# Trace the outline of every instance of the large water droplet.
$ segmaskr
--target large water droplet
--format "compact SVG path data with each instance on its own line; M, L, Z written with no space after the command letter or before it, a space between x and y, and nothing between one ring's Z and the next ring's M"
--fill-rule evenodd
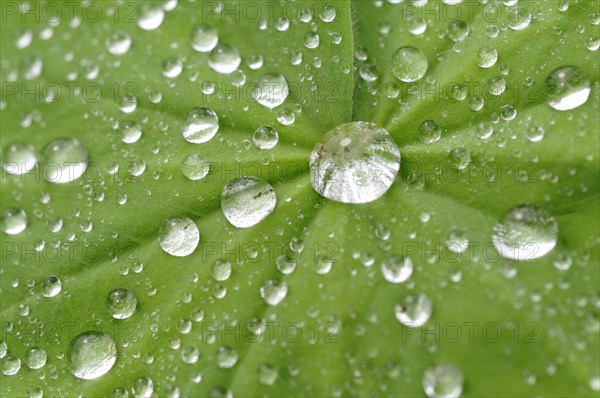
M218 44L210 53L208 57L208 64L215 72L223 74L229 74L237 70L241 62L240 54L237 48L227 44Z
M361 122L353 122L341 125L328 132L314 148L310 157L311 183L314 189L320 194L329 199L344 203L365 203L373 201L382 196L391 186L396 176L400 166L400 150L387 131L373 123Z
M199 242L200 234L196 225L190 218L180 218L174 217L166 220L160 228L158 236L159 243L162 249L168 254L179 257L183 257L192 253L196 248Z
M200 108L195 108L187 114L186 118L182 126L182 132L184 137L188 142L196 144L207 142L215 136L219 128L219 120L217 114L212 109L204 107L198 107Z
M16 374L20 370L21 366L21 362L19 358L11 355L7 355L2 358L1 366L1 370L4 375L9 376Z
M132 121L126 121L122 123L120 130L122 142L129 144L134 143L138 141L142 134L142 130L141 126L138 122Z
M89 380L96 379L104 375L112 368L116 361L117 355L117 348L113 339L107 335L101 332L92 331L83 333L76 337L71 343L69 349L68 357L72 374L78 378Z
M43 151L44 167L44 178L53 183L66 183L71 182L81 177L86 169L88 164L88 152L81 142L73 138L67 138L63 139L58 139L51 142L47 145Z
M149 31L157 29L162 23L164 19L165 14L163 9L160 3L145 2L141 4L140 9L138 20L138 25L141 29Z
M34 146L28 143L18 142L14 142L5 147L3 154L3 161L2 165L5 171L10 174L17 175L25 174L26 173L34 168L38 161L38 156Z
M260 104L270 109L272 109L282 104L288 96L289 91L287 82L284 76L280 74L267 74L259 78L256 83L256 86L252 93L253 98Z
M546 80L547 103L554 109L561 111L571 110L580 106L587 102L591 90L590 85L590 81L586 74L581 68L574 66L565 66L555 70L550 74Z
M425 294L416 294L414 295L410 295L405 298L402 303L396 305L395 310L395 315L397 320L404 325L408 327L419 327L425 324L431 316L432 312L432 302Z
M226 346L221 346L217 351L217 357L216 361L219 368L224 369L228 369L233 367L237 363L238 359L238 355L236 351L232 347Z
M392 56L391 70L395 77L404 82L413 82L422 78L425 74L428 67L428 63L426 55L419 49L412 47L401 47Z
M515 260L529 260L541 257L553 250L557 242L558 226L555 219L542 210L532 206L524 205L515 208L509 211L502 221L494 226L492 240L497 251L502 257Z
M248 228L257 224L272 213L276 205L277 200L275 192L270 184L256 177L241 177L227 184L224 189L221 198L221 207L224 215L231 224L239 228Z
M46 363L47 359L47 353L43 348L33 347L28 350L25 357L25 362L27 366L31 369L39 369L43 367Z
M3 232L9 235L16 235L22 232L26 229L27 225L27 215L24 210L16 208L9 208L4 210L1 214L0 219L0 227Z
M115 289L108 294L107 301L109 311L113 318L118 319L126 319L130 317L136 309L137 305L137 299L133 293L125 289Z
M464 381L462 372L455 366L451 364L441 364L425 371L423 376L422 383L424 391L429 398L457 398L461 395Z

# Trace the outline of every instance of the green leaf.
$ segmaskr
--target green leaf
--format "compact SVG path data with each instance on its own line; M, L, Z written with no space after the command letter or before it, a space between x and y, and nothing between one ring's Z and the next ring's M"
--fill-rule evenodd
M1 211L16 207L27 212L28 226L18 235L1 234L1 338L9 352L1 361L3 372L14 356L22 362L16 375L1 375L0 396L111 396L117 387L139 395L138 377L151 378L156 396L205 396L229 393L238 396L425 396L422 381L425 370L442 363L454 364L464 375L463 396L598 396L599 361L599 148L598 2L581 0L543 2L523 1L453 2L341 1L278 2L179 1L156 30L143 31L135 21L148 4L129 2L56 3L52 2L1 3L2 100L0 104L3 162L9 145L17 140L34 145L39 154L54 138L77 138L88 150L90 163L84 176L67 184L53 184L42 178L50 170L42 163L19 177L2 170ZM388 130L401 150L401 170L389 191L377 201L360 205L342 204L321 197L311 186L308 157L323 133L349 121L371 121ZM500 258L492 243L492 230L508 211L525 203L541 208L557 220L558 244L548 255L525 262ZM256 176L272 184L278 199L274 212L253 228L239 229L228 223L221 210L221 194L226 184L241 176ZM70 372L69 344L85 331L101 331L117 343L117 361L110 371L95 380L80 380ZM208 66L206 53L196 52L190 45L191 31L202 22L218 29L219 41L238 48L247 82L240 88ZM579 67L590 81L591 93L585 104L563 113L548 106L546 81L552 70L569 65ZM161 250L157 231L169 217L190 217L200 230L200 244L190 256L176 258ZM218 135L204 144L189 144L180 133L185 116L196 107L211 107L219 117ZM416 83L402 83L391 73L392 54L403 45L419 48L428 58L427 74ZM291 90L284 104L270 111L250 96L257 78L271 73L284 75ZM394 309L408 294L423 293L434 303L432 317L420 328L407 328L396 319ZM412 259L415 273L403 284L392 284L382 277L381 263L397 253ZM133 316L119 320L111 317L107 302L110 291L127 288L138 300ZM182 159L195 152L211 163L209 175L191 182L181 172ZM270 306L260 297L259 288L270 278L285 281L289 291L280 305ZM280 142L271 150L261 150L251 145L253 131L264 125L276 127ZM275 265L295 239L304 246L293 272L284 276ZM121 56L108 53L106 41L120 29L131 35L131 49ZM142 124L142 139L132 144L121 143L118 125L130 119ZM435 120L443 130L437 143L423 143L418 128L424 120ZM455 254L444 245L452 230L464 231L470 242L466 252ZM449 153L456 148L468 148L472 162L461 172L450 166ZM468 37L455 44L445 32L449 24L458 18L469 25ZM49 359L38 371L27 367L27 351L33 347L43 348ZM63 283L59 295L48 299L41 294L42 280L53 274ZM491 68L478 67L478 51L485 46L496 48L499 61ZM232 275L225 281L214 280L211 267L218 258L232 263ZM520 31L510 28L517 6L532 13L531 24ZM183 62L183 72L175 78L163 77L163 62L173 56ZM238 357L231 369L219 368L218 351L227 345ZM117 105L126 93L136 94L137 110L127 115ZM499 97L486 92L489 79L500 76L507 88ZM276 120L282 108L295 112L295 123L284 126ZM359 71L368 64L378 69L378 79L366 83ZM468 88L467 98L455 101L449 94L456 83ZM192 365L181 359L190 347L199 349L200 359ZM132 162L144 160L147 168L137 177L127 172ZM474 94L485 98L483 109L474 112L467 103ZM319 46L311 49L304 45L309 31L320 35ZM258 71L247 67L252 55L261 55L265 63ZM545 130L541 142L527 140L532 127ZM481 139L477 133L482 123L493 127L492 137ZM332 270L322 275L315 271L322 260L333 262ZM43 63L42 73L28 80L36 57ZM416 17L428 25L422 34L411 33ZM335 20L325 23L319 14L335 8ZM48 225L59 217L64 222L61 230L53 233ZM286 31L275 29L282 15L291 21ZM32 44L18 49L17 41L31 33ZM312 21L302 23L299 10L311 10ZM554 264L570 258L571 268L560 271ZM399 96L388 99L390 82L396 84ZM249 332L260 323L265 327L258 337ZM174 2L161 1L151 5L168 9ZM154 92L163 95L158 104L149 100ZM181 333L186 321L192 322L191 332ZM508 117L506 105L513 106L516 117ZM203 93L212 82L215 94ZM303 62L292 64L299 51ZM98 76L87 75L96 65ZM60 95L46 101L52 90Z

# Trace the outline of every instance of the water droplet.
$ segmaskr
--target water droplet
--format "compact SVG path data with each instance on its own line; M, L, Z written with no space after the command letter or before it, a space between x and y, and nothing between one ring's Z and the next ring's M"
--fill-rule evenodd
M160 3L145 2L147 3L142 3L139 9L138 26L142 29L148 31L157 29L162 23L164 19L165 14L163 9Z
M553 264L556 269L560 271L565 271L571 268L572 264L572 257L569 255L563 253L559 253L556 257Z
M490 68L496 64L498 56L497 49L487 46L481 48L478 52L478 65L483 68Z
M404 82L414 82L422 78L425 74L428 67L428 63L426 55L419 49L412 47L401 47L392 55L392 61L391 70L395 77Z
M284 76L280 74L268 74L262 76L257 80L255 88L252 93L252 97L260 104L270 109L272 109L282 104L289 94L288 84Z
M309 49L313 49L318 47L320 42L320 38L318 34L314 32L307 32L305 36L304 41L305 47Z
M352 122L338 126L324 135L320 143L315 146L310 157L311 183L316 192L331 200L344 203L367 203L375 200L382 196L392 185L400 166L400 150L387 131L373 123L361 122Z
M232 270L231 263L227 261L221 260L216 260L212 265L212 277L217 281L226 281L230 277Z
M471 162L471 157L470 152L467 148L461 147L460 148L456 148L452 150L449 154L449 161L452 166L458 170L464 170L468 167Z
M315 272L320 275L324 275L330 272L332 268L333 264L333 261L325 257L319 256L318 256L315 261Z
M127 114L135 111L137 107L137 99L135 95L131 93L129 93L120 98L118 105L120 111Z
M221 198L221 207L224 215L229 222L236 227L241 228L248 228L257 224L272 213L276 205L277 200L275 192L270 184L256 177L242 177L234 180L225 186Z
M376 80L379 76L379 72L378 68L374 65L370 64L363 64L359 70L359 74L362 79L367 82L371 82Z
M44 162L44 178L50 182L63 184L71 182L81 177L88 166L88 152L81 142L73 138L66 138L64 139L58 139L51 142L45 147L42 154Z
M425 294L415 294L405 297L402 303L396 305L395 312L396 319L405 326L413 328L422 326L430 319L432 312L432 302Z
M199 242L200 234L196 225L190 218L181 218L173 217L166 220L160 228L158 236L159 243L162 249L168 254L179 257L183 257L192 253L196 248Z
M442 130L438 123L432 120L424 120L419 127L419 135L421 140L425 143L429 143L429 144L437 142L441 137Z
M288 288L287 284L283 281L272 279L267 281L260 287L260 294L264 301L268 304L274 306L279 304L286 296L288 292Z
M184 363L189 364L195 364L198 360L200 356L200 352L198 348L196 347L187 347L181 351L181 358Z
M47 354L45 350L37 347L33 347L28 350L25 356L25 362L27 366L31 369L39 369L43 367L46 363L47 359Z
M292 110L283 108L279 111L277 115L277 121L283 125L284 125L288 126L293 124L295 120L295 114Z
M463 388L464 380L462 372L455 366L451 364L441 364L425 371L423 376L422 383L425 394L430 398L456 398L460 397Z
M253 141L254 145L260 149L270 149L276 146L278 142L278 132L273 128L269 126L264 126L258 128L254 133L253 137Z
M26 229L27 225L27 216L24 210L16 208L6 208L1 214L0 223L0 227L3 232L9 235L16 235L22 232Z
M120 133L121 131L121 139L123 143L131 144L137 142L140 138L142 134L142 129L141 125L137 122L133 121L126 121L121 124Z
M547 102L549 106L556 110L563 111L574 109L586 103L590 94L590 81L585 72L580 68L576 66L566 66L554 70L547 78L545 83L547 95Z
M241 62L240 54L237 48L227 44L218 44L210 53L208 57L208 64L215 72L223 74L229 74L238 69Z
M118 319L126 319L130 317L136 309L137 305L137 299L134 294L129 291L125 289L115 289L108 294L107 301L109 311L113 318Z
M139 398L149 398L153 395L154 391L154 383L150 378L146 377L139 377L134 383L132 390L134 397Z
M6 342L0 340L0 359L4 358L6 356L8 349Z
M180 59L173 57L164 60L162 66L162 73L164 77L171 78L175 78L180 75L183 70L183 63Z
M531 142L539 142L543 139L545 135L545 131L543 127L539 126L531 126L531 127L527 129L526 135L528 140Z
M258 369L259 381L261 384L270 386L274 384L278 377L278 370L273 366L269 364L261 364Z
M102 332L90 331L81 334L74 339L69 346L69 352L67 357L70 363L70 369L73 375L81 379L89 380L96 379L104 375L112 368L116 361L117 355L117 348L113 339Z
M203 24L196 26L192 32L191 43L193 49L199 52L209 52L215 48L218 42L218 32L214 27Z
M277 268L282 274L287 275L291 274L295 269L296 267L296 261L287 257L288 256L282 255L277 258L276 262L276 266Z
M543 210L529 205L525 205L514 208L507 213L502 221L494 226L492 240L497 251L502 257L515 260L529 260L541 257L553 250L557 242L558 226L554 218L550 216Z
M188 142L196 144L207 142L215 136L219 128L219 120L217 114L212 109L204 107L195 108L188 113L182 126L182 132L184 137Z
M531 22L532 18L531 14L525 7L517 6L508 11L508 24L511 29L516 30L521 30L527 28Z
M6 376L10 376L16 374L20 370L21 366L21 362L19 358L11 355L7 355L2 358L1 368L2 372Z
M384 279L391 283L397 284L405 282L413 273L413 264L410 258L399 255L395 255L383 261L381 265L381 269Z
M493 77L488 80L487 89L488 93L492 95L497 96L501 95L505 90L506 86L506 82L503 77L496 76L494 77Z
M238 355L236 351L232 348L228 346L221 346L217 351L217 357L216 361L219 368L224 369L228 369L233 367L237 363L238 359Z
M132 41L130 36L127 32L123 31L117 31L109 36L106 41L106 46L109 52L114 55L121 55L126 53L130 49Z
M336 10L333 5L327 5L323 6L319 14L319 18L324 22L328 23L334 20L336 16Z
M454 229L449 232L446 242L446 245L449 250L456 253L463 253L468 248L469 242L468 238L465 232L457 229Z
M469 32L469 25L465 22L461 20L455 20L450 22L446 30L446 33L449 39L455 42L459 42L464 40L468 36Z
M28 172L34 168L38 161L38 155L33 145L21 142L14 142L5 147L3 154L3 161L2 166L7 173L15 175L21 175Z
M203 157L197 153L193 153L186 156L182 161L181 170L184 176L193 181L202 179L208 175L210 168L210 163Z
M44 297L51 298L57 296L60 292L62 288L62 284L59 278L53 275L49 275L41 283L41 293Z

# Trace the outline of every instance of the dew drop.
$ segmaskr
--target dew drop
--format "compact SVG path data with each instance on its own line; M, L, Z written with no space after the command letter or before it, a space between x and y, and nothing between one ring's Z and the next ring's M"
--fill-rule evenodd
M19 371L21 367L21 362L19 358L11 355L7 355L2 358L1 366L1 370L4 375L7 376L15 375Z
M392 61L391 70L395 77L404 82L414 82L422 78L425 74L428 67L428 63L426 55L420 50L415 47L400 47L392 56Z
M547 214L544 210L529 205L525 205L514 208L507 213L501 222L495 225L493 229L492 241L498 252L502 257L515 260L529 260L541 257L553 250L557 242L558 226L554 218Z
M135 310L137 306L137 299L134 294L129 291L125 289L115 289L108 294L107 301L108 309L112 317L116 319L127 319L132 315Z
M229 74L237 70L241 62L240 54L237 48L227 44L219 44L213 48L208 57L208 65L216 72L222 74Z
M181 218L173 217L166 220L160 228L158 236L159 244L164 251L172 256L181 257L187 256L193 252L198 245L200 237L199 231L195 223L190 218Z
M137 122L133 121L126 121L122 123L120 130L121 136L121 141L125 143L130 144L137 142L140 138L142 134L142 129L141 125Z
M165 13L163 9L159 3L145 2L147 3L142 3L139 9L138 26L142 29L148 31L157 29L162 23L165 17Z
M183 175L189 179L193 181L200 180L207 176L209 172L210 168L210 163L203 157L197 153L193 153L186 156L183 160L181 166L181 170Z
M219 120L217 114L212 109L204 107L199 107L192 110L187 115L182 126L182 132L184 137L188 142L196 144L207 142L215 136L219 128Z
M44 178L49 182L62 184L71 182L81 177L88 166L88 152L81 142L73 138L66 138L52 141L43 149L42 157L44 161Z
M462 372L455 366L451 364L441 364L425 371L423 376L422 383L425 394L430 398L459 398L462 392L464 380Z
M230 262L222 260L216 260L212 265L212 276L214 280L219 281L224 281L228 280L232 272L232 267Z
M214 49L217 45L218 41L218 34L217 30L213 27L205 24L197 25L192 32L191 43L193 49L199 52L209 52Z
M268 304L274 306L279 304L286 296L288 292L288 287L286 283L282 281L276 279L272 279L267 281L260 287L260 294L264 301Z
M19 234L25 230L27 226L27 215L24 210L16 208L8 208L1 212L0 225L1 231L6 234L11 235L15 235Z
M41 283L41 293L44 297L51 298L57 296L60 292L62 288L62 284L59 278L53 275L49 275Z
M260 149L270 149L276 146L278 142L278 132L273 128L269 126L262 126L255 131L253 135L253 142L256 147Z
M164 77L171 78L175 78L180 75L183 70L183 63L180 59L173 57L164 60L162 66L162 73Z
M479 66L483 68L490 68L496 64L498 56L497 49L487 46L481 48L478 52L478 56L477 61Z
M72 374L78 378L88 380L96 379L104 375L112 368L116 361L117 355L117 348L113 339L102 332L91 331L80 334L72 341L69 347L68 357L70 364L70 370Z
M382 262L381 267L382 274L385 280L391 283L397 284L405 282L412 275L413 271L413 264L410 258L400 255L396 255L387 259Z
M238 355L236 351L232 347L226 346L221 346L217 351L217 357L216 361L219 368L224 369L228 369L234 367L238 360Z
M402 303L396 305L395 312L396 319L405 326L413 328L422 326L430 319L432 312L432 302L425 294L415 294L405 297Z
M106 46L109 52L114 55L121 55L126 53L130 49L132 41L130 36L127 32L123 31L117 31L109 36L106 41Z
M255 89L252 92L252 97L260 104L270 109L272 109L282 104L289 94L288 84L284 76L280 74L268 74L262 76L257 80Z
M39 369L43 367L46 363L47 359L47 354L45 350L37 347L34 347L29 349L26 353L25 358L25 362L28 368L33 369Z
M586 103L590 94L590 81L585 72L580 68L576 66L566 66L554 70L547 78L545 84L547 95L547 102L549 106L556 110L563 111L574 109Z
M373 123L363 122L352 122L338 126L324 135L320 142L314 148L310 156L311 183L316 192L331 200L344 203L367 203L375 200L382 196L392 185L400 167L400 150L387 131Z
M226 219L233 225L239 228L248 228L256 225L272 213L276 205L277 200L275 192L270 184L256 177L242 177L234 180L225 186L221 198L221 208Z
M2 166L7 173L15 175L22 175L32 170L38 162L38 156L34 146L28 143L18 142L13 142L5 147L3 154L3 159Z

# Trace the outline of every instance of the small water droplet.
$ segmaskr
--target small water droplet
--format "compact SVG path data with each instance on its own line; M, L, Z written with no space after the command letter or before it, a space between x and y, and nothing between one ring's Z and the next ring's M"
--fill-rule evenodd
M413 264L410 258L400 255L396 255L387 259L382 262L381 267L382 274L385 280L391 283L397 284L405 282L413 273Z
M264 301L268 304L274 306L279 304L286 296L288 292L288 288L287 284L283 281L272 279L267 281L260 287L260 294Z
M217 114L212 109L204 107L195 108L188 113L182 126L182 132L184 137L188 142L196 144L207 142L215 136L219 128L219 120Z
M49 275L41 283L41 293L44 297L51 298L57 296L60 292L62 288L62 284L59 278L53 275Z
M576 66L566 66L554 70L547 78L545 84L547 95L547 102L549 106L556 110L563 111L574 109L586 103L591 92L590 81L585 72L580 68Z
M405 326L413 328L422 326L430 319L432 312L432 302L425 294L414 294L405 297L402 303L396 305L395 312L396 319Z
M422 383L425 394L430 398L456 398L460 397L463 388L464 380L462 372L455 366L451 364L441 364L425 371L423 376Z
M223 74L229 74L237 70L241 62L240 54L237 48L227 44L217 44L210 53L208 57L208 64L215 72Z
M412 47L400 47L392 56L392 61L391 70L395 77L404 82L414 82L422 78L425 74L428 67L428 63L426 55L419 49Z
M253 135L253 142L256 147L260 149L270 149L276 146L278 142L278 133L273 127L267 126L262 126L255 131Z
M136 309L137 305L137 299L134 294L129 291L125 289L115 289L109 293L107 300L108 308L110 313L113 318L118 319L126 319L130 317Z
M193 181L202 179L208 175L210 169L210 165L209 161L197 153L193 153L186 156L183 160L181 166L181 170L184 176Z
M255 88L252 92L252 97L260 104L270 109L272 109L282 104L289 94L288 84L284 76L280 74L268 74L262 76L257 80Z
M38 156L34 146L28 143L18 142L13 142L5 147L3 154L3 161L2 166L7 173L15 175L21 175L28 172L34 168L38 161Z
M217 30L213 27L205 24L197 25L192 32L191 40L191 44L194 50L201 52L209 52L215 48L218 42L218 34Z
M19 234L25 230L27 226L27 215L24 210L16 208L8 208L1 212L0 227L3 232L9 235L15 235Z
M47 144L42 153L42 157L44 162L44 178L49 182L62 184L71 182L81 177L88 166L88 152L81 142L73 138L67 138L54 140Z

